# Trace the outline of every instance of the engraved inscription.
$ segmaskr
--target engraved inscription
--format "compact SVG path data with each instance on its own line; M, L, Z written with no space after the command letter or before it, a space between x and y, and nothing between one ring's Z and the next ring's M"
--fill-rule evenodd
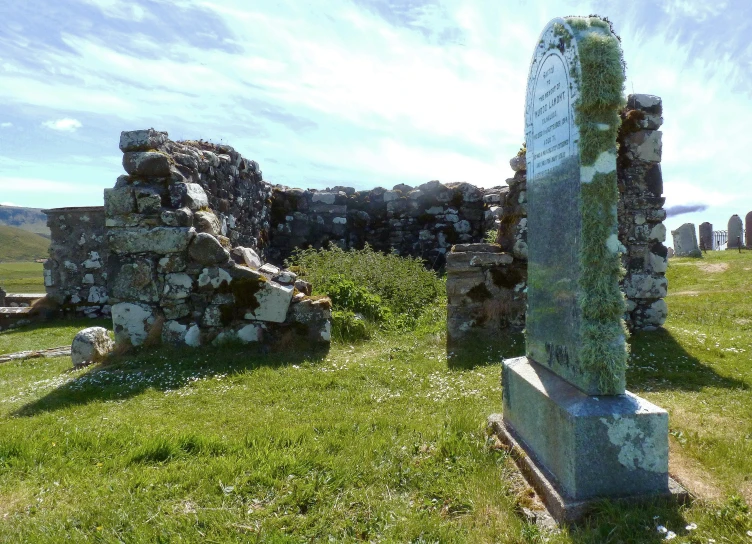
M570 115L570 102L568 76L562 56L555 50L550 52L542 63L533 91L532 145L528 144L532 151L533 175L538 176L557 166L571 154Z

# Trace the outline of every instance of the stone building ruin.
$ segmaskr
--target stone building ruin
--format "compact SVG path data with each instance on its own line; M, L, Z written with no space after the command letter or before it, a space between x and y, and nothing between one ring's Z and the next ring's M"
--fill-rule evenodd
M159 321L165 340L187 342L237 336L250 323L233 304L238 295L229 288L249 259L259 258L252 277L273 286L292 293L285 315L278 309L276 325L264 324L268 340L283 338L274 327L298 327L303 318L316 324L301 335L321 338L329 310L311 302L298 306L307 291L295 288L295 279L279 268L295 248L337 246L344 249L365 247L422 258L428 266L447 269L448 337L450 344L472 333L524 327L526 297L526 182L524 153L509 161L514 173L505 186L482 189L467 183L430 182L414 187L406 185L360 191L342 185L321 191L274 186L264 180L258 163L241 156L231 146L200 141L171 142L166 133L151 129L122 133L120 145L127 174L118 178L114 188L105 191L104 207L46 209L53 238L45 269L46 292L66 312L88 315L114 315L115 321L127 319L114 305L131 304L129 316L145 315L128 341L137 343L149 333L150 321ZM630 95L622 116L618 165L619 192L619 240L625 248L623 290L627 299L626 323L633 329L653 329L663 324L667 312L665 302L667 253L660 165L662 110L660 98L649 95ZM498 229L497 246L475 246L489 229ZM315 305L317 310L293 310Z

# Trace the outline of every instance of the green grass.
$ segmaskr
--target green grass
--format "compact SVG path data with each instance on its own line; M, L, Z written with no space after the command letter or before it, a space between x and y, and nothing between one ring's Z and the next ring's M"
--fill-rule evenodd
M488 444L483 428L486 415L500 410L500 361L479 350L461 363L445 360L443 299L429 306L412 332L383 331L361 344L335 343L327 355L286 354L251 357L239 347L195 351L163 348L120 356L107 365L72 371L67 357L0 364L0 541L5 542L542 542L571 543L662 542L659 524L679 534L673 542L749 543L752 520L742 497L749 501L752 425L751 306L746 298L752 255L727 252L707 256L700 264L730 264L727 272L705 273L686 260L670 260L670 315L665 332L635 334L628 388L670 410L672 460L693 468L692 477L715 486L717 496L703 495L689 507L659 505L627 507L604 503L584 526L547 535L519 514L530 502L506 453ZM69 337L78 324L62 322L59 329L48 326L0 333L2 350L20 345L29 334L50 345ZM507 357L523 353L521 338L512 336L502 350ZM736 294L726 292L712 274L726 274ZM690 286L706 295L681 295ZM683 529L696 522L697 530Z
M31 261L42 258L47 258L50 240L38 234L32 233L15 227L0 225L0 262L23 261Z
M7 293L44 293L45 289L43 275L43 266L41 263L29 262L0 262L0 285Z

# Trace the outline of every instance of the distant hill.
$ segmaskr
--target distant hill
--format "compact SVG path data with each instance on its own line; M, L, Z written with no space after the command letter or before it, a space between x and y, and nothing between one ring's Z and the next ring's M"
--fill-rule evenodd
M50 240L40 235L14 227L6 226L0 226L0 262L19 261L31 261L42 258L47 258Z
M50 231L46 223L46 215L41 212L41 209L0 205L0 225L15 227L25 231L35 233L50 238Z

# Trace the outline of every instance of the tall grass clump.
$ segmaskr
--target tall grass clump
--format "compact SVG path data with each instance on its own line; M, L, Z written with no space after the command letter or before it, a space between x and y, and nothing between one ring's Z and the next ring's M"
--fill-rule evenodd
M411 330L415 328L421 315L445 294L444 281L434 272L426 269L420 259L376 252L367 244L363 250L343 250L336 246L325 249L297 249L285 264L293 270L304 280L312 283L314 294L330 296L333 306L333 333L335 338L351 340L368 337L377 330Z

